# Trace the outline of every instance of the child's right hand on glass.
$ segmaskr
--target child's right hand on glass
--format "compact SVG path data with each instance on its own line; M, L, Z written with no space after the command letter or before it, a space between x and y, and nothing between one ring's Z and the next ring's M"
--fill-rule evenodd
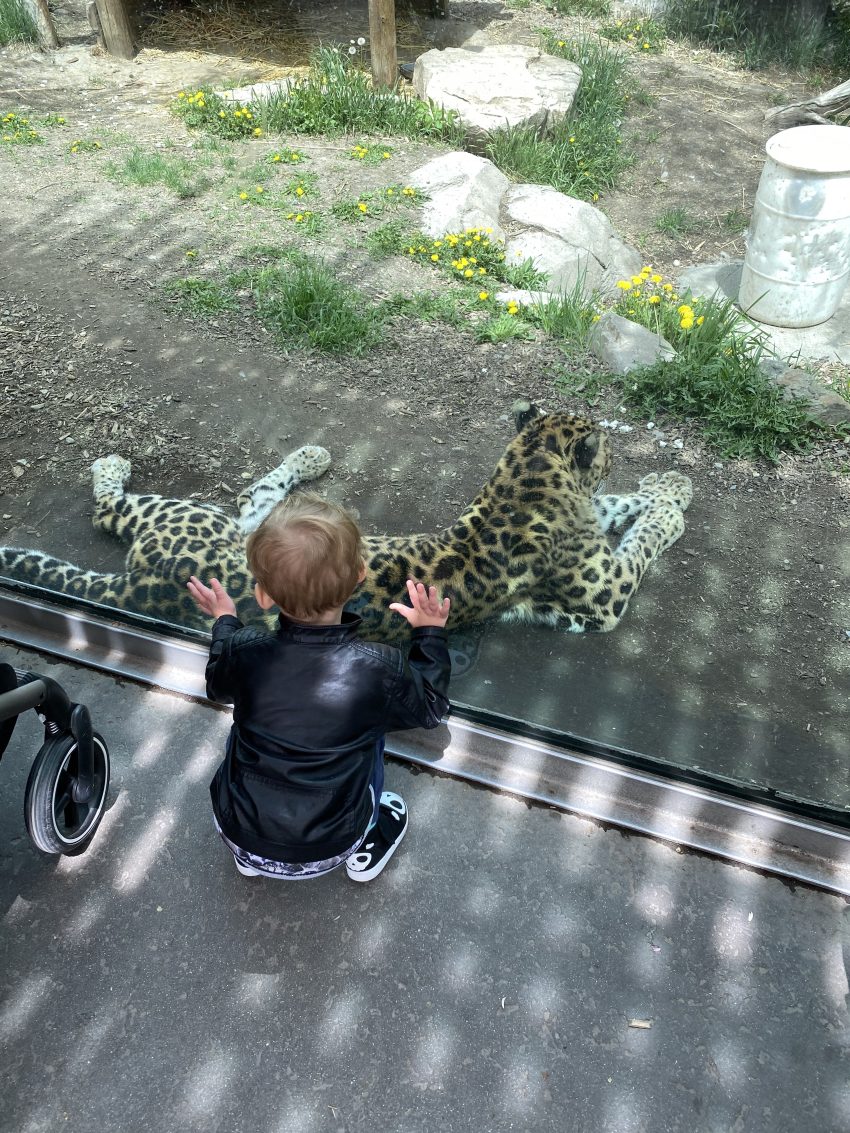
M211 579L209 588L193 575L191 577L187 585L190 595L201 611L216 619L225 615L236 616L236 608L234 602L221 585L217 579Z
M441 600L435 586L428 587L409 578L406 585L412 607L401 603L391 603L388 608L398 613L408 621L412 628L419 628L427 626L444 627L448 619L450 608L450 599L446 598Z

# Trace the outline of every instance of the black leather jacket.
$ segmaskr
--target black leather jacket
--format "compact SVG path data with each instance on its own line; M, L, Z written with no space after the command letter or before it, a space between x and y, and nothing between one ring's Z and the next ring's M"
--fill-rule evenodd
M446 630L430 627L413 630L409 660L395 647L357 639L361 618L346 612L340 625L304 626L281 615L276 633L246 627L235 617L223 616L215 622L206 675L209 698L234 705L234 719L224 759L210 786L214 812L224 834L237 846L270 859L295 863L324 860L347 851L368 826L372 810L370 786L376 743L389 731L420 727L435 728L448 709L447 692L450 670Z

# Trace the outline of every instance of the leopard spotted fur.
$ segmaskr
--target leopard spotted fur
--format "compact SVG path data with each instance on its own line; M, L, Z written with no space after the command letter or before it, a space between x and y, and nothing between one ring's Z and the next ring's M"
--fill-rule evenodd
M348 605L364 618L364 635L387 640L398 636L401 619L387 608L403 596L407 576L431 582L452 599L451 629L493 617L543 623L577 632L611 630L619 623L651 563L681 536L692 492L689 478L675 471L645 476L634 494L618 496L594 494L610 469L609 435L586 419L566 414L541 415L526 405L518 418L519 432L506 449L491 478L457 520L437 534L366 536L367 577ZM217 576L234 597L243 622L261 622L244 557L244 538L294 486L322 475L331 460L324 449L309 446L298 450L238 498L238 518L231 518L218 506L125 492L131 466L119 456L103 457L92 466L97 527L131 543L124 572L98 573L29 549L0 548L0 576L183 626L208 628L186 593L188 575Z

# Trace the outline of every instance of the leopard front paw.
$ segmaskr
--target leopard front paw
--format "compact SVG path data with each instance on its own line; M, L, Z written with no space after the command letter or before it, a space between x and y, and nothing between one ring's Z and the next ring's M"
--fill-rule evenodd
M292 472L302 481L313 480L321 476L327 469L331 462L330 452L319 446L303 446L287 457L287 463Z
M123 487L129 480L131 473L131 465L129 461L115 454L96 459L91 466L91 471L94 484L113 483Z
M662 496L672 501L683 511L687 509L693 497L693 487L690 478L686 475L675 470L670 470L661 474L651 473L642 478L639 483L639 490L655 497Z

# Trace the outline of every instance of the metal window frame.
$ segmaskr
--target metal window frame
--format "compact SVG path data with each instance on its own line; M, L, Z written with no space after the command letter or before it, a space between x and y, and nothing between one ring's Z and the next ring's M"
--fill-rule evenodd
M387 738L387 753L403 761L584 817L845 896L850 896L850 815L812 806L762 792L760 796L700 773L670 767L646 757L479 713L467 706L454 704L449 718L438 730L395 733ZM146 685L184 695L213 708L205 695L204 672L208 649L201 634L168 636L153 621L66 607L31 597L29 593L0 591L0 640Z

